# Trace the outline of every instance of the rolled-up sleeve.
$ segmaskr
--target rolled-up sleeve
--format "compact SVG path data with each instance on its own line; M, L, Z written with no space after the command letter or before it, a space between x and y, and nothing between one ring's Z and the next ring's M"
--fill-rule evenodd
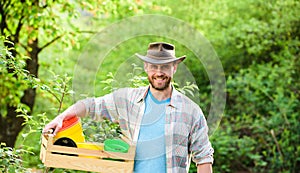
M115 102L114 104L113 94L109 94L102 97L92 98L88 98L78 101L84 104L85 106L86 112L85 110L86 116L90 116L92 119L96 120L100 120L104 118L114 121L117 119L117 112Z
M93 114L95 113L90 113L93 111L90 111L95 109L95 103L94 98L87 98L85 99L79 100L78 103L80 103L84 104L85 108L85 116L89 115L94 116Z
M193 125L191 133L190 144L190 151L192 155L192 159L198 166L198 164L209 163L213 163L213 157L214 149L213 149L209 140L208 132L208 128L206 120L201 110L200 113L200 117Z

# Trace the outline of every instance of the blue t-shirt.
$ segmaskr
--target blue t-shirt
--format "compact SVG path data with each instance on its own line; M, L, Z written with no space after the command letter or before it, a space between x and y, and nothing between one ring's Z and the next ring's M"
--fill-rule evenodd
M153 97L149 89L149 91L145 99L145 111L142 120L137 144L136 148L136 152L134 170L135 173L166 173L166 161L165 140L164 134L165 130L165 115L166 107L170 102L170 98L162 101L159 101Z

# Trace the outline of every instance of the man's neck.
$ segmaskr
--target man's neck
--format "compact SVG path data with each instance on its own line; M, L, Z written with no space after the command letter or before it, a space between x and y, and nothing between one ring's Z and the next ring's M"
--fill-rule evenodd
M150 85L150 90L153 96L159 101L165 100L171 97L172 91L172 86L170 85L169 87L164 90L158 90L154 88L151 86Z

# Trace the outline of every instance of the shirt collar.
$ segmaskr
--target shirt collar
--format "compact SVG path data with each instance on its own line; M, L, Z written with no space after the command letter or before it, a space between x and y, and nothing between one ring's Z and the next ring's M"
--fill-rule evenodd
M144 101L145 97L147 96L148 90L149 90L150 86L146 87L142 87L141 90L138 95L136 102L139 103L143 101Z
M172 91L171 98L170 102L168 106L170 106L174 108L178 108L180 105L179 101L178 103L178 98L180 95L180 93L175 89L173 85L172 86ZM141 91L138 96L136 102L137 100L137 103L143 102L145 99L149 90L150 86L146 87L142 87Z
M178 99L180 96L181 95L180 92L175 89L173 85L172 84L172 89L173 87L172 91L170 103L169 105L174 108L176 108L180 107L180 103Z

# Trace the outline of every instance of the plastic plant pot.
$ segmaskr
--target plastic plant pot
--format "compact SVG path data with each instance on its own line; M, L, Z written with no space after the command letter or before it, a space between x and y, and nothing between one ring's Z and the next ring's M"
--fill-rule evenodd
M57 139L54 143L54 145L57 145L69 147L73 147L77 148L77 146L75 142L71 139L66 137L64 137ZM54 154L58 154L72 156L77 156L79 155L71 154L67 154L55 152L51 152Z
M83 142L85 141L82 128L81 123L79 118L75 116L68 118L63 121L63 123L62 127L59 131L54 138L54 142L55 141L63 137L66 137L72 139L75 143L79 142Z
M119 139L106 139L104 142L104 150L106 151L115 152L126 153L128 152L130 145L125 142Z

